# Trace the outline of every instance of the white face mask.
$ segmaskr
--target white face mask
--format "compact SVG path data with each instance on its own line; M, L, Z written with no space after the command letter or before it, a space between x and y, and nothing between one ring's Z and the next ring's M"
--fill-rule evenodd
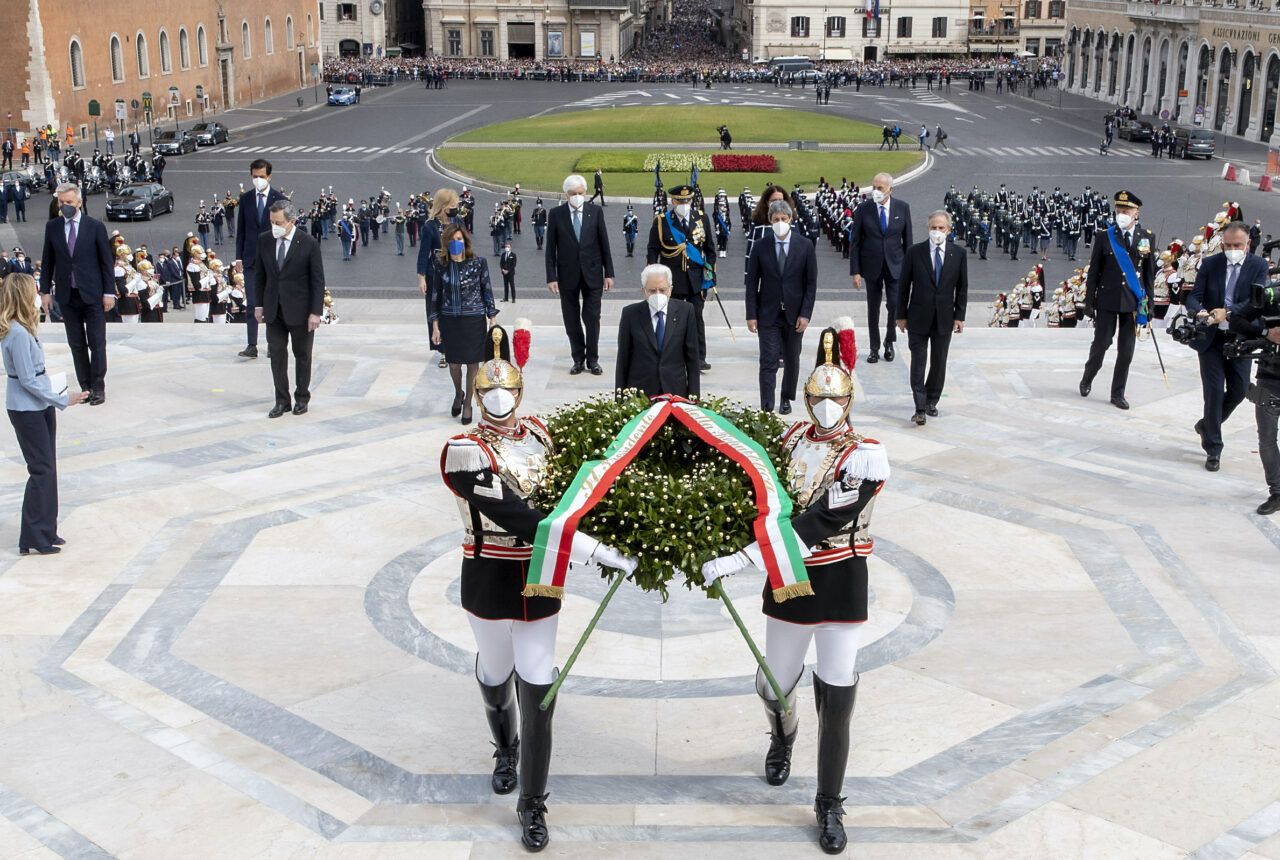
M666 310L668 303L668 296L663 293L657 292L649 295L646 299L647 304L654 313L662 312Z
M873 188L871 193L873 201L877 204L884 202L887 198L888 195L877 188Z
M284 238L288 231L287 227L275 224L271 224L271 232L274 238L279 239Z
M676 214L682 219L687 219L689 216L691 207L690 204L677 204L675 207Z
M786 221L777 221L772 223L771 227L776 237L780 239L785 238L788 234L791 228L790 223Z
M947 236L947 232L942 230L929 230L929 238L932 243L936 245L942 245L945 241Z
M1242 249L1229 249L1224 251L1224 254L1229 262L1233 264L1237 264L1242 263L1245 258L1247 252Z
M581 209L585 201L585 195L580 194L569 195L568 201L570 206L575 209Z
M270 188L270 183L268 179L261 177L252 177L252 183L256 191L260 193L264 193Z
M495 420L502 420L506 418L515 410L515 397L508 389L496 388L484 392L481 397L482 404L487 415Z
M839 423L844 414L844 408L832 399L823 399L817 404L811 407L812 414L819 426L823 429L831 429Z
M1122 230L1128 230L1134 221L1133 216L1127 213L1117 213L1115 220L1118 227Z

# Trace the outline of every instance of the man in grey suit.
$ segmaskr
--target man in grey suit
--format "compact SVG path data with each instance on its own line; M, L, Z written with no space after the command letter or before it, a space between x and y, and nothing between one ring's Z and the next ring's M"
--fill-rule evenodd
M277 200L269 209L270 230L258 236L258 259L255 267L256 289L252 294L255 320L266 325L271 367L275 388L275 405L268 414L269 419L279 417L291 409L286 348L291 342L295 360L296 386L292 406L293 415L301 415L308 411L313 335L321 322L324 292L324 275L319 242L305 232L296 229L296 211L289 200Z
M670 269L660 264L651 264L641 272L641 283L644 300L623 308L619 326L615 387L619 389L638 389L650 397L666 394L695 398L700 394L700 362L693 308L685 302L671 298L672 280Z

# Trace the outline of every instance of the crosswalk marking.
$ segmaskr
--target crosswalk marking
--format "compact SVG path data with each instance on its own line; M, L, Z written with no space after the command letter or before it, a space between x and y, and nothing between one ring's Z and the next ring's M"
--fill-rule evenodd
M307 153L313 152L321 148L317 146L309 146L301 150L302 152Z
M334 153L338 153L347 151L349 147L335 147L330 150Z
M316 151L320 153L325 153L330 152L335 148L331 146L325 146L317 149Z
M409 152L415 154L423 152L428 148L425 147L416 147L409 150Z

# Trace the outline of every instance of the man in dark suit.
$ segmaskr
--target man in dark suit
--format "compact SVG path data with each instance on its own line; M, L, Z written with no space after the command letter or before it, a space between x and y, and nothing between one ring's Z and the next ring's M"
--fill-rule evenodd
M613 289L614 271L602 209L586 202L586 181L581 175L571 175L562 183L566 202L554 208L549 214L546 235L545 264L548 290L559 295L564 325L570 342L573 364L569 374L578 375L586 368L595 376L603 372L597 360L602 293Z
M236 210L236 260L244 274L247 307L257 306L255 293L257 280L255 272L259 236L269 229L268 214L272 205L285 197L271 185L272 164L264 159L259 158L250 163L250 169L252 187L240 195ZM257 358L258 323L251 314L246 317L247 347L237 355L248 358Z
M817 262L813 243L792 229L793 210L786 200L777 200L769 205L768 212L772 233L754 243L748 260L745 278L746 316L748 330L759 335L759 374L761 409L773 411L779 357L784 361L780 414L789 414L796 395L803 335L811 317L816 295Z
M61 215L47 221L43 245L40 287L44 311L49 317L55 288L80 389L90 392L90 406L105 403L106 345L106 314L115 307L114 261L105 225L84 213L79 186L65 182L55 189Z
M691 307L685 302L670 298L672 289L670 269L660 264L646 266L641 274L642 290L645 300L623 308L619 326L615 387L620 390L632 388L641 390L649 397L665 394L694 398L700 395L700 375L696 331Z
M1222 253L1204 257L1186 304L1189 312L1200 316L1218 327L1212 336L1198 339L1189 344L1198 352L1204 404L1203 416L1194 426L1207 457L1205 467L1209 472L1218 471L1223 444L1221 426L1246 397L1249 384L1249 359L1226 360L1222 347L1232 339L1228 330L1231 316L1244 310L1249 304L1251 284L1266 284L1269 276L1265 258L1248 253L1249 233L1247 226L1241 222L1231 222L1222 231Z
M673 279L673 296L693 306L697 328L701 371L709 371L703 313L707 289L714 280L716 253L712 225L706 213L693 207L695 188L689 185L674 186L666 192L669 209L655 216L648 238L646 264L662 263L670 269Z
M937 404L944 388L948 352L952 334L963 332L967 302L967 255L964 249L947 240L951 230L951 216L943 209L930 214L928 222L929 238L909 249L902 274L897 328L907 334L911 359L910 378L915 410L911 420L918 425L926 424L926 416L938 416Z
M867 314L870 349L866 359L868 363L876 363L881 342L879 327L880 304L883 297L888 315L884 340L884 357L886 361L893 361L895 337L894 323L897 317L898 283L907 251L912 245L911 215L909 205L892 195L892 175L880 172L873 179L872 199L861 203L854 212L849 239L850 269L855 290L867 287Z
M1141 202L1132 192L1120 191L1114 196L1115 222L1094 243L1086 283L1086 315L1095 317L1094 337L1079 389L1082 398L1090 395L1092 383L1114 338L1117 343L1117 354L1111 389L1111 404L1125 411L1130 407L1124 396L1128 372L1136 341L1136 315L1143 303L1149 306L1154 284L1154 234L1138 224ZM1125 272L1127 267L1137 279L1132 285ZM1137 292L1145 293L1141 302Z
M258 243L263 252L255 268L254 315L260 323L266 323L271 367L275 388L275 404L267 417L275 419L291 409L288 373L288 348L291 340L295 361L296 385L292 408L293 415L307 413L310 396L311 358L314 333L321 323L325 283L319 242L303 231L296 229L296 212L289 200L278 200L269 211L270 231L260 234Z
M500 257L499 265L503 281L503 301L516 301L516 294L515 278L518 259L516 254L512 249L510 240L506 240L503 247L503 251Z

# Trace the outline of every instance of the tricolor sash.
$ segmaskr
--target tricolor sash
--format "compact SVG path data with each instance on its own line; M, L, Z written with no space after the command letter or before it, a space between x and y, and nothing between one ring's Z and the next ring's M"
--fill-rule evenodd
M669 210L664 217L671 236L675 243L682 248L687 259L694 264L704 269L703 282L703 290L708 289L714 285L714 267L708 264L701 251L697 246L689 243L687 237L674 224Z
M1147 296L1131 257L1127 249L1119 242L1114 225L1108 225L1107 233L1111 248L1124 276L1127 286L1135 297L1137 308L1135 317L1137 326L1141 327L1147 324L1149 316L1149 310Z
M631 419L605 450L602 459L584 462L555 509L538 524L524 595L562 598L573 539L581 519L602 499L629 463L634 459L671 416L701 440L742 467L752 482L757 512L752 529L757 540L775 600L781 602L796 596L812 595L799 542L791 525L792 503L771 461L760 445L719 414L680 398L666 396L657 398L647 410Z

